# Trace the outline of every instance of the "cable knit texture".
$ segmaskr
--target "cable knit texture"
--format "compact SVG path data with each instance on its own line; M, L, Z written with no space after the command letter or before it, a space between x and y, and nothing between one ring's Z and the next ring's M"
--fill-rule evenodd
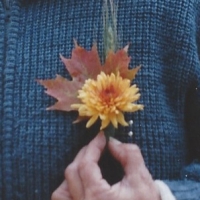
M5 1L0 0L0 200L49 200L54 189L62 182L64 175L64 169L72 160L79 149L94 137L98 130L95 126L86 131L84 123L73 125L72 121L76 118L76 114L54 111L48 111L44 109L56 101L45 94L43 88L36 83L36 79L54 78L58 74L70 78L59 58L60 53L66 57L70 57L73 46L74 37L82 47L90 49L95 40L102 55L102 0L12 0L6 12ZM199 60L200 50L200 0L119 0L118 5L118 32L121 48L130 42L129 54L132 58L130 67L142 65L135 82L141 90L142 95L139 102L145 105L144 111L126 115L126 119L134 121L133 125L125 128L120 128L117 138L124 142L134 142L140 146L146 164L154 179L164 180L178 200L200 200L200 194L200 100L200 64ZM100 164L104 176L110 184L118 181L123 175L120 165L107 154L102 157ZM133 131L133 137L128 136L129 131Z

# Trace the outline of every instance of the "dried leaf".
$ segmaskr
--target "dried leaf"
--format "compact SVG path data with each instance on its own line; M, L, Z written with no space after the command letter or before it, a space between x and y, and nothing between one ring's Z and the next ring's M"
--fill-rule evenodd
M135 69L130 69L128 68L130 61L130 57L127 55L128 47L127 45L124 49L119 50L115 53L112 51L109 52L105 61L105 63L103 67L103 71L107 74L111 74L112 73L117 74L115 73L119 72L122 78L126 78L131 80L134 79L134 78L140 67L134 68Z
M37 80L37 82L44 86L47 90L45 92L49 95L57 99L58 101L52 106L46 109L49 110L56 110L69 111L74 110L71 108L71 104L75 103L79 103L80 101L77 97L78 90L82 87L82 83L75 80L70 81L63 77L59 75L57 75L55 79L43 80Z
M61 57L62 62L65 64L66 68L74 79L78 79L78 81L83 82L87 79L89 78L96 79L97 75L100 73L101 69L101 65L99 57L97 50L96 44L94 44L90 52L81 47L76 44L78 43L75 43L75 48L72 52L72 56L71 59L67 59L62 56Z

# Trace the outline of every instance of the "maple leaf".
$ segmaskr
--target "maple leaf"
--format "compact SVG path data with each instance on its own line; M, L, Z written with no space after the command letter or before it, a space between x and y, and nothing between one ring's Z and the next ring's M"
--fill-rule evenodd
M131 58L127 55L128 47L128 45L123 48L124 49L118 50L115 54L113 51L109 51L105 61L105 63L103 67L103 71L107 74L109 74L114 73L115 75L119 72L121 77L124 78L128 78L126 79L132 80L136 77L135 76L140 68L140 66L135 68L131 69L128 68L130 61Z
M57 99L58 101L53 105L47 108L47 110L56 110L69 111L74 110L71 108L71 104L77 102L75 103L79 103L80 101L77 97L78 90L82 87L83 84L82 83L75 80L70 81L63 77L59 75L57 75L55 79L43 80L37 80L37 82L44 86L47 90L44 92L51 96Z
M57 75L55 79L43 80L37 80L37 82L44 86L47 90L45 92L49 95L57 99L58 101L53 105L46 109L49 110L55 110L70 111L74 109L72 107L71 109L71 104L75 103L79 103L81 101L77 98L78 92L78 91L83 85L86 79L90 78L95 79L100 72L101 70L101 65L96 45L94 44L90 52L81 47L77 45L76 41L75 43L75 49L73 49L71 59L68 59L64 58L61 54L61 59L72 78L72 80L68 80L59 75Z
M78 45L75 40L75 49L73 49L71 59L68 59L64 58L61 54L61 59L63 63L64 63L66 68L69 72L73 79L78 79L78 81L83 82L87 79L89 78L94 79L96 79L97 75L100 73L101 69L101 65L98 53L96 44L94 44L91 50L92 51L88 51Z

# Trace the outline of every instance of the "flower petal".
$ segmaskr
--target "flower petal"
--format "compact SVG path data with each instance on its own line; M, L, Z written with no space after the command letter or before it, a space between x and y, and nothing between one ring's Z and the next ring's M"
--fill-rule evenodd
M110 122L110 121L107 117L104 121L103 119L101 125L100 130L102 130L108 126Z
M96 121L98 119L98 115L93 115L89 120L86 125L87 128L91 127Z
M120 111L119 114L117 116L117 120L120 124L124 126L128 126L128 123L125 121L124 116Z
M118 123L116 115L114 115L110 117L110 119L112 123L115 128L118 128Z

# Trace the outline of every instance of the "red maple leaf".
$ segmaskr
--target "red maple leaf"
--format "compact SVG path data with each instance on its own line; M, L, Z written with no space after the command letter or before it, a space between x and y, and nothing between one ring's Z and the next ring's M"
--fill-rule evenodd
M91 50L92 51L87 51L87 50L77 45L76 41L75 43L75 48L72 52L72 56L71 59L67 59L62 56L61 55L61 59L65 65L70 74L74 79L78 79L78 81L84 82L87 78L96 79L97 75L100 73L101 69L101 65L98 53L96 44L94 44Z

